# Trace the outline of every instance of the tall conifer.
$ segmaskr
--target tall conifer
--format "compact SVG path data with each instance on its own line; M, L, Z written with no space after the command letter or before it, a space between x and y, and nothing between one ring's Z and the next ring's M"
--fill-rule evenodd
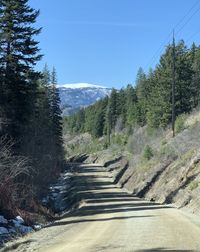
M1 88L3 105L3 115L5 123L4 126L4 132L7 132L12 138L17 139L23 131L23 126L27 121L30 96L28 98L31 83L30 79L38 74L34 72L33 67L37 61L41 59L41 55L39 53L38 42L34 40L34 36L39 34L41 30L33 27L39 12L28 6L28 0L1 0L0 3L0 67L2 75Z

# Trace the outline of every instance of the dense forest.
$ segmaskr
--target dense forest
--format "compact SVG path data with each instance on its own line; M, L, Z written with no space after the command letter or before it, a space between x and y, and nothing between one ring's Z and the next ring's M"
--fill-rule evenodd
M59 106L59 96L56 87L56 72L54 68L50 74L47 65L42 72L35 71L35 64L42 58L39 47L39 42L35 40L36 36L41 32L41 29L37 29L35 25L39 12L30 7L27 0L2 0L0 3L0 212L9 215L17 214L18 209L29 210L33 210L37 204L37 200L46 190L49 182L53 180L58 175L62 168L64 158L62 134L62 123L61 112Z
M125 88L118 90L113 89L111 95L89 107L82 109L74 115L65 119L65 132L78 133L88 132L94 137L98 138L104 135L108 135L108 144L110 141L110 137L111 132L119 131L125 128L131 133L135 127L147 125L149 129L164 128L172 122L172 99L173 65L174 53L175 55L175 110L176 118L181 114L190 112L194 108L198 106L200 99L200 47L193 44L189 49L182 40L177 45L169 44L160 59L154 70L150 69L148 73L145 73L142 68L139 69L136 80L135 85L129 85Z

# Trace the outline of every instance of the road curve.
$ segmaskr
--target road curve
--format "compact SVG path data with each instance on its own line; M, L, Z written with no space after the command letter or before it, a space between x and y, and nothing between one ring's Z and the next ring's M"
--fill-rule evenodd
M112 179L104 167L89 165L80 165L75 169L77 182L77 193L82 199L82 204L80 208L71 214L64 217L50 226L27 236L17 241L11 250L23 252L27 251L44 252L97 252L102 251L110 252L149 251L200 251L200 228L188 219L181 211L166 205L161 205L139 199L129 194L112 183Z

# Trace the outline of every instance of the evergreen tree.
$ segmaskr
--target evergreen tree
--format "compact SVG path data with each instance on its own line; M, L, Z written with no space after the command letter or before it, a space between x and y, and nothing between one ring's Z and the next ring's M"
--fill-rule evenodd
M45 65L42 72L42 78L40 80L41 84L45 87L49 87L51 83L51 76L50 71L47 64L45 64Z
M142 126L146 124L147 105L148 101L149 94L148 91L148 84L146 76L142 68L140 67L137 74L136 81L136 93L138 101L138 120L139 125L143 125Z
M59 92L56 86L57 84L57 77L55 68L54 66L52 71L51 78L51 97L50 95L51 110L52 130L52 136L53 144L55 148L55 151L54 156L56 161L56 165L62 161L63 161L63 148L62 123L62 112L60 108L60 99Z
M119 105L118 102L118 97L116 89L112 89L112 90L109 100L108 106L108 110L109 112L107 114L109 118L109 122L110 126L109 126L111 130L114 129L114 128L116 124L119 113L118 106Z
M84 110L85 119L83 129L81 121L77 116L75 122L73 119L73 123L78 124L80 129L84 132L88 132L96 137L100 137L102 134L102 125L104 124L103 134L107 136L109 144L110 141L111 132L117 128L122 131L123 127L134 128L136 125L143 126L147 123L150 128L156 128L160 127L165 128L168 124L172 122L172 88L173 66L173 45L169 44L166 48L165 52L161 55L159 63L154 70L150 69L149 73L146 75L141 67L138 71L135 88L129 85L124 89L118 91L113 89L105 107L101 107L100 101ZM200 103L200 70L200 47L197 47L194 43L189 50L182 39L175 47L175 105L176 117L180 114L189 112ZM69 117L68 121L72 121ZM103 114L105 117L103 120Z
M166 127L169 122L171 122L172 108L172 68L173 60L172 51L172 47L173 46L169 45L166 50L166 51L161 57L159 65L156 68L151 79L153 84L154 85L150 84L150 90L149 94L150 98L148 103L149 108L147 114L147 118L148 124L152 127ZM188 51L183 41L179 41L181 42L175 47L175 53L176 57L175 62L175 98L176 116L184 112L189 112L191 109L191 86L192 70L190 61Z
M138 104L138 99L136 94L136 90L130 85L128 85L126 89L126 99L125 97L126 104L126 113L125 111L126 117L126 125L130 127L131 128L138 124L141 120L139 117Z
M52 169L53 165L51 138L52 137L51 128L51 116L50 109L51 109L49 97L50 92L49 91L49 77L47 73L49 73L47 65L46 65L42 72L41 79L37 81L37 86L36 90L37 90L32 98L32 110L30 118L30 121L28 129L29 134L24 145L25 149L23 149L23 153L28 156L33 160L32 166L34 166L33 182L36 186L38 188L51 180Z
M199 105L200 101L200 48L198 48L195 53L194 58L192 65L193 75L192 74L191 89L191 105L193 108Z
M107 103L107 99L104 99L97 102L94 107L94 121L93 119L94 124L93 128L92 133L93 136L98 138L102 136L103 136L104 132L105 123L106 111Z
M29 108L29 103L30 99L28 96L30 89L31 82L30 78L35 78L38 74L34 72L33 67L37 61L41 58L38 47L38 42L34 40L34 36L40 33L40 29L32 28L40 11L36 11L27 5L28 0L2 0L0 3L0 67L2 75L1 89L3 113L2 117L5 122L3 131L9 134L12 138L17 139L22 133L24 129L23 125L28 122Z
M191 102L191 88L192 72L193 74L192 68L192 64L190 60L190 53L183 40L181 41L180 41L176 47L176 52L175 50L176 56L176 77L176 111L177 115L178 115L184 112L188 112L191 111L192 107Z
M126 90L123 88L119 91L118 96L118 106L117 110L118 108L117 114L119 115L118 122L120 121L121 123L121 127L124 128L126 123L126 108L127 110L126 103Z
M189 53L189 56L190 64L193 64L195 60L196 53L198 49L198 48L194 42L193 41L191 48L188 53Z
M64 155L62 145L62 120L59 105L60 100L56 86L56 72L54 68L51 76L47 64L42 74L35 71L34 67L36 63L42 57L39 53L38 42L33 38L40 33L41 29L34 28L34 24L39 12L28 6L28 0L2 0L0 3L0 135L7 135L14 140L15 144L13 148L15 156L21 155L29 159L28 170L29 177L23 175L18 177L18 180L12 182L24 186L28 193L26 198L32 199L33 193L41 194L48 184L60 170L62 160ZM24 204L28 207L28 201ZM32 188L28 192L28 188Z

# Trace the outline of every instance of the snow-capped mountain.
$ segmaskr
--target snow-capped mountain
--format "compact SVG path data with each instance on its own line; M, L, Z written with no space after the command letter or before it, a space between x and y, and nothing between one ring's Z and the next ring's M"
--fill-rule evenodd
M61 87L72 89L76 89L89 88L93 88L98 89L96 88L103 89L109 89L103 86L97 85L86 83L74 83L72 84L66 84L58 86Z
M106 87L92 84L84 83L76 83L74 84L68 84L60 85L58 86L61 102L61 108L63 112L63 115L69 115L79 110L80 108L89 106L90 105L103 98L111 93L111 89Z

